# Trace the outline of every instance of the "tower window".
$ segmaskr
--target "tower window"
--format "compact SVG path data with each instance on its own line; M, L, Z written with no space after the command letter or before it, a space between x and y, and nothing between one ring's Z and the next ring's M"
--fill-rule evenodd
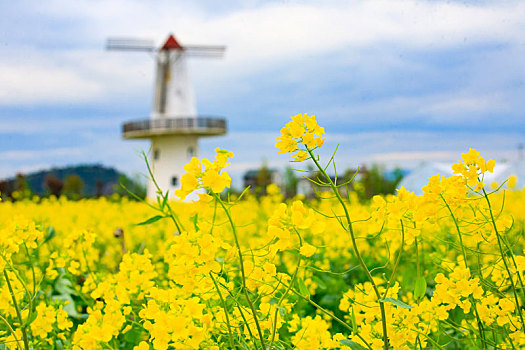
M173 186L177 186L178 184L178 178L177 176L173 176L171 180L171 185Z
M158 160L160 156L160 151L158 149L154 149L153 156L154 160Z

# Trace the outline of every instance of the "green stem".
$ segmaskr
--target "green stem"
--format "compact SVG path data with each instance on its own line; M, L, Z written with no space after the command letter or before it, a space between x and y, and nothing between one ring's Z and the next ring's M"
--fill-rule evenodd
M290 284L283 295L280 298L275 311L274 317L274 321L272 335L270 344L269 349L273 349L273 345L277 328L277 319L279 310L278 309L290 291L300 268L301 258L300 254L297 265L297 266L292 277L290 281Z
M24 247L29 260L32 273L33 289L33 293L31 294L35 295L36 293L36 281L35 272L33 264L33 261L30 254L29 250L27 246L24 241L23 245Z
M440 195L448 210L452 218L456 228L460 242L460 245L462 250L463 258L464 256L465 267L468 268L467 261L467 256L463 242L463 240L461 232L456 218L451 208L447 202L442 194L440 194Z
M466 251L464 245L460 228L456 218L451 208L447 202L442 194L440 194L441 197L446 206L455 225L460 242L461 247L464 260L464 264L466 269L470 271L468 264ZM477 309L476 302L471 294L469 298L473 307L477 323L478 329L482 343L483 349L487 348L485 335L484 334L484 329L483 324L479 316Z
M381 313L381 317L383 336L383 349L388 350L389 346L387 331L386 315L384 303L380 302L381 295L375 282L358 249L349 213L347 208L342 199L336 186L323 168L319 163L311 150L307 146L306 149L316 166L321 172L336 196L344 211L348 225L347 231L350 235L354 252L354 253L358 259L360 265L365 272L372 286L378 300Z
M170 217L174 223L180 235L183 232L184 228L178 217L172 209L169 203L167 201L166 205L170 214ZM156 189L162 194L162 190L155 179L147 158L146 153L142 152L144 158L147 166L148 172L153 183Z
M417 345L419 345L419 349L422 350L423 350L423 349L420 338L419 337L420 335L418 334L416 338L415 349Z
M176 226L178 231L181 233L183 232L184 228L178 217L172 209L169 203L166 203L166 205L170 214L170 216L172 219L172 220Z
M238 300L236 296L229 290L227 286L221 283L220 285L226 290L235 302L235 304L243 320L247 330L254 344L256 350L258 350L258 347L254 339L256 339L255 338L252 332L248 321L244 315L244 312L242 311L241 304Z
M430 337L426 334L423 333L416 329L409 329L412 331L416 333L418 333L418 335L421 335L428 339L429 343L430 342L439 349L445 350L444 349L439 343L435 341Z
M22 347L19 340L16 335L15 331L14 330L6 319L1 315L0 316L0 321L1 319L8 328L13 336L13 337L18 345L18 346L21 350Z
M235 349L233 341L233 336L230 323L229 316L227 309L226 304L223 297L218 285L211 272L209 274L214 284L220 298L221 302L223 306L227 326L229 334L229 338L231 349Z
M92 276L95 283L98 287L99 282L97 277L92 271L89 265L89 263L84 249L82 247L82 252L89 275L91 275Z
M34 299L36 298L36 293L32 294L27 286L27 285L13 265L12 266L11 262L2 257L5 262L17 279L21 284L24 289L25 292L28 296L29 311L29 315L28 320L32 314L33 306Z
M15 294L13 290L6 270L4 270L4 274L12 299L20 325L24 344L25 350L29 350L29 346L27 334L26 329L26 325L24 325L20 310L20 309L16 300Z
M33 306L33 302L36 297L36 279L35 272L32 259L29 250L24 241L23 245L24 247L30 263L30 267L32 272L32 281L33 283L32 294L29 295L29 301L28 299L29 305L29 312L28 319L32 319L32 315L34 310Z
M361 340L362 340L369 349L372 350L372 347L368 344L364 338L357 333L354 334L353 328L345 322L336 316L331 312L325 309L313 301L309 298L305 297L301 294L292 288L290 288L290 291L309 303L317 309L323 313L327 315L337 322L350 331L350 333L355 335ZM279 280L277 281L285 286L287 285L285 284Z
M215 200L214 206L214 210L213 214L212 223L210 230L210 234L214 233L213 232L213 228L214 230L215 225L217 210L217 200Z
M418 237L416 236L414 241L415 245L416 259L416 274L418 280L420 276L420 262L418 244Z
M414 242L416 257L416 284L418 280L419 282L420 275L421 277L420 266L419 248L418 245L418 236L415 236ZM424 297L425 296L420 296L422 297L418 297L417 303L419 306L420 299ZM416 228L416 224L414 222L414 229Z
M511 248L505 237L502 237L502 241L505 246L510 254L510 257L517 272L516 275L517 275L517 279L520 285L520 288L524 294L525 292L525 290L523 282L521 276L520 269L519 269L515 260L514 255Z
M507 263L503 249L501 241L502 239L497 228L495 220L493 214L490 201L486 192L484 188L482 190L488 206L492 224L496 235L501 256L511 284L515 301L516 303L516 307L518 311L522 325L522 332L525 332L525 322L523 316L516 289L514 282L512 278L512 275Z
M387 295L387 293L391 285L393 279L395 275L403 252L404 242L404 236L405 238L404 231L404 227L402 219L400 219L401 229L402 234L400 250L397 258L391 275L387 283L384 294L383 295L383 300Z
M266 350L266 346L263 335L256 312L255 308L250 298L248 293L248 289L246 285L246 280L242 250L238 238L235 225L234 226L233 220L229 211L223 202L218 194L213 193L216 199L223 209L226 214L231 226L234 238L235 243L238 251L242 281L242 288L247 302L252 312L261 342L262 348Z

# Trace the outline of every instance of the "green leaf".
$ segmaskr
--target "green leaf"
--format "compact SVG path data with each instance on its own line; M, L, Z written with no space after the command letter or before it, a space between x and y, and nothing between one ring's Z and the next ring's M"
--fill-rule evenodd
M136 326L133 326L132 329L127 332L124 337L125 341L130 343L135 344L139 343L142 339L142 333L143 333L142 329Z
M414 296L417 300L418 299L424 296L426 292L427 286L426 279L422 276L417 279L414 290Z
M352 307L352 316L351 314L352 320L351 318L352 324L352 334L357 334L358 329L357 328L357 323L353 306Z
M282 316L284 317L286 313L286 309L285 308L281 306L278 306L276 307L279 312L281 315Z
M312 278L313 281L317 284L319 288L323 289L327 289L326 283L320 278L317 276L313 275Z
M26 319L25 323L23 323L27 326L31 324L37 317L37 313L36 311L32 313L30 318Z
M55 343L56 347L57 350L62 350L64 348L63 341L59 339L56 339Z
M166 191L165 196L164 194L163 200L161 205L161 209L164 209L166 206L168 199L169 191Z
M195 230L198 231L199 231L198 220L198 213L196 214L192 217L191 216L191 221L193 222Z
M397 306L407 309L413 308L413 306L411 306L397 299L391 297L387 297L383 299L381 299L378 301L383 303L388 302L392 303Z
M142 225L146 225L151 224L164 218L166 216L156 215L140 223L136 224L137 226Z
M56 233L54 228L52 227L54 226L49 226L47 231L48 231L43 242L44 243L48 242L50 240L54 237L55 237Z
M63 310L67 313L69 317L78 318L80 318L81 315L77 312L74 300L72 298L70 295L57 295L52 297L53 300L58 301L68 302L67 305L63 305Z
M341 342L340 343L351 348L351 349L358 350L367 350L366 348L361 345L360 344L348 339L343 339L339 341Z
M69 279L65 278L64 279L64 275L61 275L56 281L54 287L54 288L57 293L57 294L64 295L76 295L77 293L73 288L72 283Z
M297 278L296 280L300 294L304 297L309 298L309 291L304 282L302 278L298 277Z

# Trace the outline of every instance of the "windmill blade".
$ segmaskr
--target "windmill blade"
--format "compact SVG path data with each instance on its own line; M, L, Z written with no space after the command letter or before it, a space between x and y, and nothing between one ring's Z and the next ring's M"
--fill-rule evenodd
M121 38L120 38L108 38L106 44L106 49L109 50L132 51L144 51L151 52L155 50L154 41L146 39Z
M188 56L197 57L223 57L226 48L225 46L197 45L189 45L184 47L185 52Z

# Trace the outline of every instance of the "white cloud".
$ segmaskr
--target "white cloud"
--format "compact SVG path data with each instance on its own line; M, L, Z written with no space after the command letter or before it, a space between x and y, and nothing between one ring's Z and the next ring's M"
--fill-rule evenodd
M463 96L454 96L450 95L435 101L421 108L421 112L425 114L441 115L452 114L458 115L459 114L471 113L502 112L506 110L506 107L502 101L502 98L496 94L491 95Z
M153 74L152 60L145 57L141 60L137 60L138 57L128 57L126 68L122 69L122 56L111 55L103 51L101 46L98 50L88 49L58 50L51 53L30 47L23 47L18 50L11 48L7 51L8 57L0 60L0 105L67 105L73 103L79 105L87 104L115 102L143 95L150 90L148 85L145 81L150 80Z
M27 118L17 115L8 114L0 122L0 135L5 134L32 135L38 135L44 133L48 135L61 134L81 130L96 130L114 128L118 125L118 120L98 117L82 118L70 117L72 118L47 119L42 117L38 118L32 117Z
M62 147L58 148L51 149L25 150L9 150L0 152L0 159L3 159L7 161L35 161L59 157L70 157L81 156L83 150L78 147Z
M101 95L102 91L97 84L82 77L76 71L66 68L53 66L43 67L41 65L27 64L23 65L19 64L8 65L4 63L0 65L0 101L4 104L15 105L27 103L54 103L66 101L69 102L83 102L92 100Z
M115 35L157 39L158 43L171 31L175 31L182 43L224 44L228 46L224 61L219 64L196 62L194 75L197 83L216 87L226 82L233 86L250 75L267 70L272 65L292 65L301 57L322 57L326 52L343 51L354 51L383 46L408 48L420 50L436 50L469 44L498 42L513 45L523 42L525 2L495 2L476 5L450 2L412 1L395 2L389 1L328 2L322 4L310 2L269 3L253 7L233 8L220 16L213 16L211 10L183 2L162 1L153 3L138 1L69 1L59 0L25 6L47 21L74 23L68 32L46 29L49 33L43 38L52 42L23 42L31 48L21 46L12 38L8 51L0 57L0 104L9 105L44 103L93 103L113 98L121 102L128 96L150 96L153 68L151 61L137 53L109 53L102 50L106 37ZM54 41L59 43L59 49L41 48Z
M448 160L458 156L458 154L450 151L446 152L442 151L429 151L425 152L392 152L375 154L371 155L370 160L372 162L376 162L380 163L396 161L423 161Z
M525 49L525 2L517 1L471 3L436 1L350 1L253 2L238 7L222 8L220 14L214 13L215 1L204 7L194 2L120 0L106 1L55 1L11 3L9 8L25 12L22 19L7 12L0 26L0 104L3 108L35 106L89 106L97 109L97 117L60 116L55 120L46 120L34 113L30 120L4 112L0 118L0 134L55 135L65 131L79 136L75 144L59 144L55 150L0 150L0 159L12 161L25 169L31 169L49 154L49 164L62 165L84 162L101 162L129 172L144 168L134 149L147 147L147 143L135 143L121 140L116 128L125 117L103 118L104 107L150 106L154 73L154 58L145 53L104 52L105 39L111 35L155 39L159 45L170 31L184 44L225 44L227 48L224 60L191 60L190 73L198 90L197 101L205 98L212 113L218 101L231 101L222 105L227 114L240 103L248 107L237 113L237 121L261 122L260 114L288 116L291 109L316 107L315 112L326 123L329 136L325 153L339 141L342 148L338 155L342 168L379 161L392 165L413 166L426 159L444 159L474 146L490 154L510 156L522 137L520 133L474 132L455 133L418 131L389 131L341 134L346 131L376 128L391 125L418 123L420 118L432 126L457 126L492 122L493 115L521 113L525 64L521 58ZM271 168L287 165L287 157L276 154L273 148L275 133L240 133L232 122L233 132L223 138L203 140L203 155L212 157L215 146L230 148L236 155L231 170L239 174L250 168L257 168L265 158ZM500 118L496 122L522 126L520 118ZM467 55L463 63L452 60L456 51ZM334 82L345 85L344 93L336 96ZM15 171L16 167L5 164L2 171ZM484 55L471 58L481 46ZM105 128L113 131L97 133ZM291 84L295 90L285 90Z

